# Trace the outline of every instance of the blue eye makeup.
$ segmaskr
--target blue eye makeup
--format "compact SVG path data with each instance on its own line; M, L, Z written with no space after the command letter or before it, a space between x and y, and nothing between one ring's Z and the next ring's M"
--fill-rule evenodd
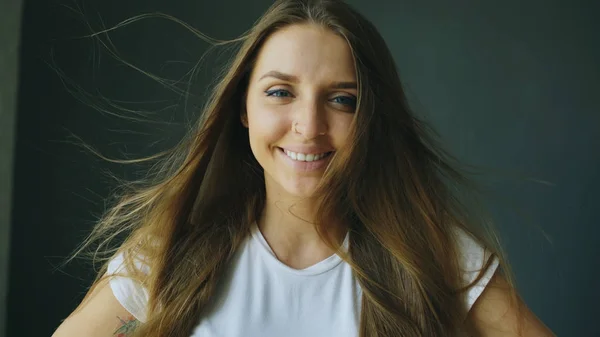
M341 105L346 109L356 109L357 99L354 95L346 94L348 95L339 95L327 100L337 105ZM282 98L291 98L295 96L289 91L285 89L278 88L278 89L265 90L265 94L267 97Z
M272 89L274 90L269 90L265 91L266 95L272 97L290 97L292 96L290 92L286 90L282 89Z
M349 106L354 108L355 106L356 108L356 97L350 96L337 96L330 100L335 103Z

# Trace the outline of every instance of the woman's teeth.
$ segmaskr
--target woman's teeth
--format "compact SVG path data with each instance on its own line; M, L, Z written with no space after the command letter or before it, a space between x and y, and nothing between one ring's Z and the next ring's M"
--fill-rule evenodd
M287 156L294 160L299 161L303 161L310 162L319 160L330 154L330 152L327 152L319 154L310 154L298 153L286 150L284 150Z

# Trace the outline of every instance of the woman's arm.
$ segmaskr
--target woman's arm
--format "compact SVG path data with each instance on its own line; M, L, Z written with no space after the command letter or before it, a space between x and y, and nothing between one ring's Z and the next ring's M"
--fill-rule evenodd
M520 309L511 303L509 288L508 284L500 274L496 272L483 292L471 309L466 321L467 328L474 336L481 337L555 337L552 331L541 322L532 311L528 309L524 302L519 298L519 303Z
M90 294L88 294L76 310L70 316L65 319L52 336L53 337L70 337L74 336L97 337L128 337L139 323L118 301L114 296L106 279L97 285Z

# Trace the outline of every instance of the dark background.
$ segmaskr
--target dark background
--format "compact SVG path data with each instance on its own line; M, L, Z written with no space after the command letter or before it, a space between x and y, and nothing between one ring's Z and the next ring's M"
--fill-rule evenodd
M560 336L600 336L600 325L596 324L600 299L599 274L598 219L600 180L600 120L598 96L600 78L599 7L596 1L444 1L440 0L406 1L357 0L349 1L374 22L385 37L395 57L415 110L428 118L439 131L447 147L465 161L486 168L489 173L482 180L492 191L489 201L517 277L520 292L534 312ZM1 234L10 232L10 252L6 314L7 336L49 336L79 302L95 273L81 261L57 268L91 228L115 184L105 174L108 169L124 179L138 177L140 170L99 160L76 144L77 136L107 156L122 158L146 156L173 144L181 137L189 120L195 118L203 96L229 52L220 48L208 55L193 77L185 77L209 46L174 22L162 19L144 20L109 33L122 59L170 80L194 81L191 90L197 95L187 99L113 59L96 39L80 37L103 28L139 14L158 11L170 14L215 38L231 39L248 29L271 2L253 0L189 1L127 0L80 1L24 0L14 157L7 137L12 135L11 104L2 105L0 133L4 136L0 162L13 164L13 172L1 171L4 182L13 175L12 197L0 205L0 215L11 214L10 231L6 221L0 223ZM130 109L155 111L146 122L128 120L134 113L110 115L105 97ZM2 41L2 57L9 55L20 34L14 30L14 37ZM3 92L11 94L15 76L3 76ZM15 63L0 63L4 74ZM17 10L0 13L1 21ZM7 262L2 253L0 267ZM87 97L79 88L94 94ZM0 282L0 295L6 291Z
M0 81L3 81L0 85L0 337L4 337L6 328L6 304L8 275L10 229L12 190L13 180L14 132L17 84L18 63L20 36L21 9L22 5L20 0L0 1Z

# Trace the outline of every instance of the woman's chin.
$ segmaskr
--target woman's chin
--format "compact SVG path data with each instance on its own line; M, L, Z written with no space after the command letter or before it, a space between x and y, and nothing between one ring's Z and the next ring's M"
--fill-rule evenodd
M304 177L284 175L276 176L266 175L266 185L268 194L278 195L284 198L300 199L304 199L313 197L322 178L316 176L310 177L304 176Z
M298 185L286 186L285 191L286 189L287 194L293 197L300 198L310 198L314 196L317 186L316 182L313 184L306 184Z

